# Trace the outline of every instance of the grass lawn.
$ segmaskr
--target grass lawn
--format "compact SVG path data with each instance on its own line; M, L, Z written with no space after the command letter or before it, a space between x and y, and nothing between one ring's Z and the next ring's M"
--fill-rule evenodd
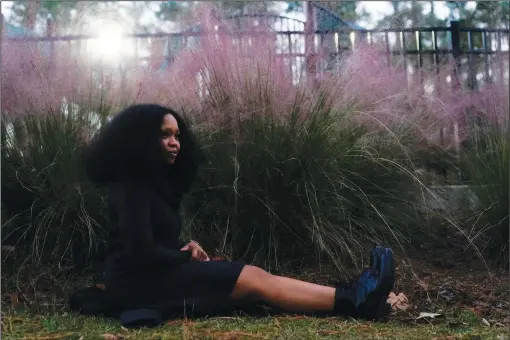
M464 310L455 316L449 315L432 322L419 323L415 321L390 320L386 323L374 323L334 318L320 318L297 316L280 316L260 317L238 316L192 320L173 320L164 325L152 329L130 330L124 329L119 323L95 318L77 316L68 314L30 315L24 312L7 312L2 317L2 334L4 339L148 339L336 339L340 338L351 339L508 339L508 328L501 325L488 327L473 313Z
M81 286L91 285L98 282L90 276L77 278L75 274L66 274L60 269L29 268L12 271L2 268L2 321L1 325L2 339L109 339L280 339L488 339L509 340L509 300L508 271L483 267L475 256L466 259L466 253L456 252L440 253L436 248L428 253L422 250L414 259L397 256L397 280L394 292L406 294L409 307L405 310L395 310L386 323L376 323L336 318L323 318L298 315L277 314L265 308L256 316L240 312L230 316L201 319L184 319L172 320L154 329L126 330L116 321L74 315L67 310L66 296L79 282ZM330 268L303 270L299 275L283 274L318 283L333 284L334 280L330 275L335 271ZM417 319L421 312L437 313L441 315L434 319Z

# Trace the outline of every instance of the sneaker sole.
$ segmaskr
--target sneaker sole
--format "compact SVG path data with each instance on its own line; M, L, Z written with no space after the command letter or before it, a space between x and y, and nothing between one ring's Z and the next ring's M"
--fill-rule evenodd
M376 321L380 321L386 318L390 315L391 311L391 306L388 302L387 304L387 299L386 297L382 297L377 305L375 309L375 314L374 312L371 316L370 314L370 319Z

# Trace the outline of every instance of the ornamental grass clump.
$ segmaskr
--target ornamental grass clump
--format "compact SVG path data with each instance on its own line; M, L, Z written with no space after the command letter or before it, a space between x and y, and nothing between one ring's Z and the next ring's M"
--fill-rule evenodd
M28 114L21 117L3 116L2 123L2 244L14 246L19 257L37 263L54 263L63 266L73 263L77 265L84 265L91 259L96 258L104 250L106 221L106 204L103 192L93 187L88 181L85 175L81 158L88 136L94 129L87 116L69 107L64 107L61 112Z
M495 261L508 265L509 225L509 159L508 120L509 104L508 85L489 87L472 96L470 109L468 118L470 123L469 135L466 139L461 158L461 168L466 182L471 189L468 195L474 197L465 197L468 219L469 237L481 243Z
M205 26L198 48L179 55L171 68L157 75L159 90L143 85L140 97L143 102L158 101L183 110L192 122L203 146L207 160L194 191L185 202L185 213L191 234L202 239L208 248L270 267L278 267L282 262L327 259L331 259L341 268L364 256L364 249L374 243L384 243L399 247L424 234L424 215L419 208L420 183L415 179L411 146L426 137L427 126L419 113L428 113L430 121L434 112L426 108L427 100L409 90L405 83L388 78L392 74L402 78L402 71L379 62L372 48L357 51L344 62L345 71L312 80L301 74L293 74L276 52L273 32L262 30L241 40L214 28L212 23L210 32ZM384 78L392 80L392 92L386 87L378 92L373 90L385 85ZM400 118L398 110L409 110L409 104L415 104L415 110ZM148 84L156 79L151 75L151 79L141 81Z
M428 189L415 177L416 149L425 142L432 143L438 126L450 120L449 107L436 95L425 94L414 85L407 82L404 68L386 65L376 47L361 47L339 62L337 70L317 76L306 74L306 62L296 56L292 63L278 52L276 36L271 29L258 27L251 35L237 33L223 23L209 18L203 22L200 38L188 38L189 47L177 53L171 65L163 70L133 67L121 78L69 57L63 67L44 68L44 57L34 57L32 65L39 73L16 73L16 54L12 49L10 62L3 65L2 72L12 80L1 85L10 92L8 110L3 120L2 163L2 208L10 218L2 223L3 241L16 242L35 259L62 259L70 262L87 261L102 254L107 223L105 215L105 192L94 189L84 176L81 160L82 151L88 141L119 108L132 103L151 102L169 106L184 114L201 142L206 158L193 191L182 205L187 234L200 240L208 250L274 268L290 262L330 260L342 269L366 257L366 247L378 242L405 250L415 241L421 242L430 231L426 226L427 210L421 198ZM23 89L25 81L42 77L44 85L31 98L31 91ZM81 62L79 75L69 66Z

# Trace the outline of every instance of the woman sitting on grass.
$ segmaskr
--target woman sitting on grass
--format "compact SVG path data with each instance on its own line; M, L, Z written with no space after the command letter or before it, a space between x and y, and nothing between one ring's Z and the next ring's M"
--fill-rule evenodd
M109 208L110 224L107 257L105 267L105 294L111 306L119 311L139 310L148 307L158 310L164 307L165 302L213 297L225 302L260 301L284 310L298 312L321 312L331 315L349 316L367 319L378 319L388 315L390 308L386 301L394 283L394 264L391 248L375 247L370 254L370 267L347 287L328 287L270 274L260 268L239 262L213 261L196 241L180 243L181 224L179 210L183 197L190 189L196 176L201 156L200 149L185 122L175 111L162 106L145 104L129 107L117 115L89 146L86 156L86 168L91 181L100 186L106 186L109 190Z

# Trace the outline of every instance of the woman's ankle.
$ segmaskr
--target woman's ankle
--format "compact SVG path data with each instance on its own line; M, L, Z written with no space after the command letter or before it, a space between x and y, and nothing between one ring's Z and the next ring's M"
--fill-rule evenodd
M355 314L356 306L355 296L353 296L352 292L341 287L337 287L335 291L335 299L333 312L339 315L344 316L352 316Z

